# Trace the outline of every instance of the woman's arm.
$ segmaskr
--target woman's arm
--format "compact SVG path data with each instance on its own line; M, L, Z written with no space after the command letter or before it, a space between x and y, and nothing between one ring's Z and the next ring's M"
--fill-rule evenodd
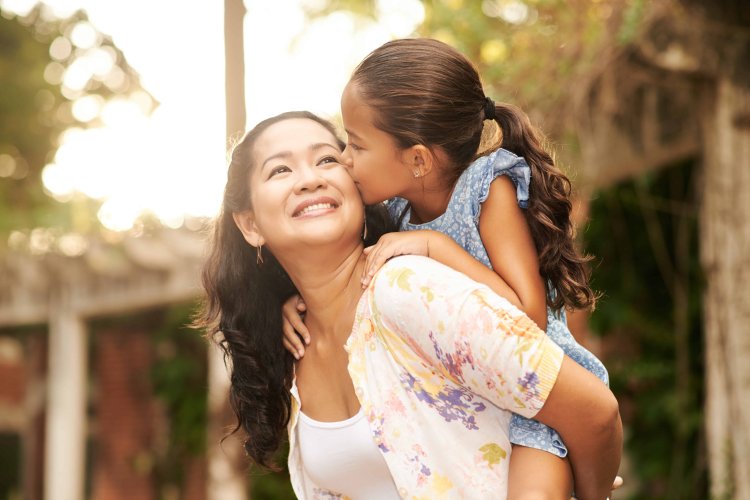
M488 196L482 205L479 221L479 233L494 270L517 295L521 303L520 307L542 330L546 330L547 320L546 291L543 279L540 273L537 251L524 212L518 205L515 186L509 176L501 175L491 183Z
M569 358L565 357L556 381L544 405L534 418L543 423L556 429L567 445L573 472L576 497L580 500L592 499L600 500L608 497L620 463L623 436L618 403L611 391L596 377Z
M428 363L453 376L457 382L498 406L528 418L534 418L556 429L568 446L576 493L580 499L605 499L611 488L621 456L622 430L617 402L605 384L569 358L525 315L505 300L465 276L432 260L416 257L401 257L390 262L374 279L374 299L383 321Z

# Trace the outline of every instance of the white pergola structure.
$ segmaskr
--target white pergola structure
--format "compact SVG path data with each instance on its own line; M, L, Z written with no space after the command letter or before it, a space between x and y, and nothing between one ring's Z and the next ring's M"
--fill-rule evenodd
M118 316L195 300L200 294L199 275L204 256L205 238L203 234L187 230L173 230L163 229L150 236L127 238L115 244L89 240L87 251L80 256L70 257L54 251L36 255L23 251L7 253L0 266L0 328L10 329L34 325L48 325L48 344L45 412L44 499L77 500L84 498L87 422L86 410L89 373L87 358L89 338L88 323L91 318Z

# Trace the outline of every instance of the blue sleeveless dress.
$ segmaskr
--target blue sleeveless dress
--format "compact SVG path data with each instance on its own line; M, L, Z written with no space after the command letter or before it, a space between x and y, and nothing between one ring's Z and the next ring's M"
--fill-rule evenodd
M521 208L527 208L531 173L525 159L502 148L478 159L465 170L457 182L445 213L434 220L423 224L413 224L409 222L411 214L406 200L398 197L388 201L389 214L394 221L399 221L399 231L426 229L438 231L451 237L470 254L488 267L493 268L479 234L479 218L482 204L488 197L491 182L500 175L508 175L515 185L518 202ZM567 326L564 309L558 312L548 308L547 317L547 335L562 348L566 355L608 384L608 374L606 368L593 354L577 343ZM567 456L567 449L556 431L539 422L513 414L510 426L510 441L514 444L543 450L561 457Z

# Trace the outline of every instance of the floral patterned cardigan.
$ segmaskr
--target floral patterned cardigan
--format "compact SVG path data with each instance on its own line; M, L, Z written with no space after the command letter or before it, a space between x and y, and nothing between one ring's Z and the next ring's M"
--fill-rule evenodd
M486 287L443 265L425 257L404 256L389 260L375 276L358 303L353 329L345 346L349 356L348 369L358 398L367 417L373 438L383 455L401 497L407 499L466 498L488 498L501 499L506 497L510 446L507 435L512 411L530 419L541 409L557 377L564 354L525 314ZM305 473L296 439L296 428L300 405L295 385L292 389L292 413L288 429L290 444L288 464L295 495L304 499L344 498L337 493L320 488Z

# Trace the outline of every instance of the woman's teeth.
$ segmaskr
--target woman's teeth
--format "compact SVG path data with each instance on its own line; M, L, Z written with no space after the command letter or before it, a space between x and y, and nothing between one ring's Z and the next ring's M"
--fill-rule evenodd
M301 216L313 211L317 210L326 209L330 209L335 208L333 204L327 203L321 203L312 205L306 207L297 214L297 216Z

